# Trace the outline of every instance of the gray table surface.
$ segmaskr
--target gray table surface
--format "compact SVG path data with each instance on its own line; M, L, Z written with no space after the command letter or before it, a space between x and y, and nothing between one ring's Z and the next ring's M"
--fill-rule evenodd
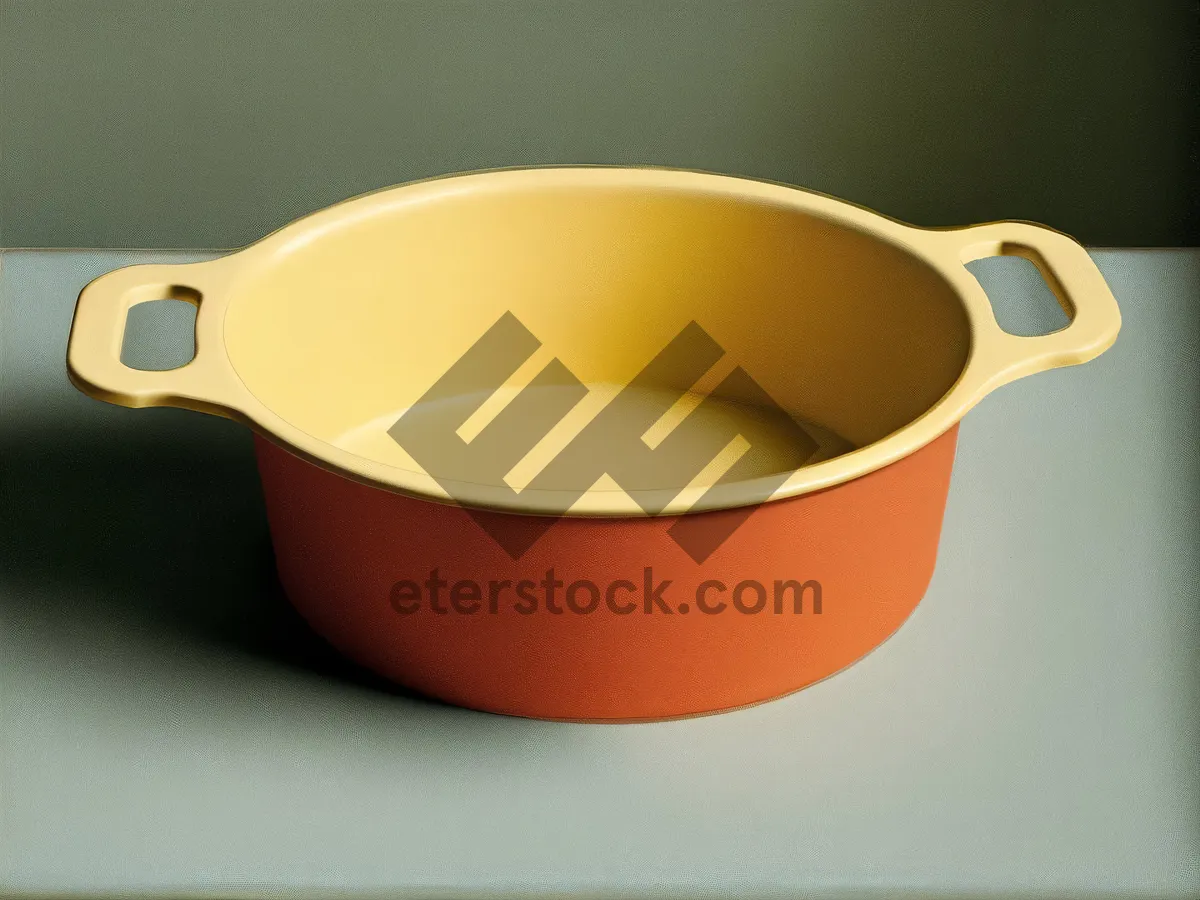
M91 276L136 261L185 261L211 253L14 251L0 256L0 893L307 895L353 894L905 897L1200 896L1200 433L1200 251L1094 251L1122 307L1125 327L1114 349L1089 365L1042 374L1003 388L965 418L936 576L919 610L890 642L845 672L787 699L731 714L664 724L602 726L541 723L463 711L394 692L338 659L291 614L275 580L248 433L234 423L176 410L126 411L84 398L66 382L63 354L76 293ZM1046 315L1045 287L1007 260L978 274L1015 330Z

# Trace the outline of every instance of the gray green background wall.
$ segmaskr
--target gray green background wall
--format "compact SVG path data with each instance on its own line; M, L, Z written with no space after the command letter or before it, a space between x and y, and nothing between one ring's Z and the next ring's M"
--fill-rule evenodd
M935 0L806 0L802 2L530 2L315 2L0 1L0 246L117 247L237 247L302 214L364 191L414 178L485 167L547 163L655 164L700 168L781 180L825 191L914 223L952 225L998 218L1037 219L1100 245L1176 245L1197 243L1197 3L1152 0L982 3Z

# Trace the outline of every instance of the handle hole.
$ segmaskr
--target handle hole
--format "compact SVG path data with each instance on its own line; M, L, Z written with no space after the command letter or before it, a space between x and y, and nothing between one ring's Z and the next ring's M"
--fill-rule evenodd
M195 352L195 325L198 308L197 300L165 297L136 303L128 311L121 351L121 362L129 368L148 371L162 371L180 368L193 360Z
M1015 336L1029 337L1047 334L1060 330L1070 323L1069 316L1035 264L1028 259L1017 255L983 257L965 265L987 293L998 324L1002 330Z

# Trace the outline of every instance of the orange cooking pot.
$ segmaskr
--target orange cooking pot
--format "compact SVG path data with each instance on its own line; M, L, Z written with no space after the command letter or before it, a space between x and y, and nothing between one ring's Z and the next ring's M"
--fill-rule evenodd
M123 268L94 280L79 297L67 355L71 381L93 397L126 406L177 406L234 418L253 428L279 575L289 598L317 631L356 661L412 689L465 707L530 717L604 721L662 719L730 709L790 693L849 666L894 633L920 601L933 572L960 418L992 389L1033 372L1088 361L1114 343L1121 321L1114 299L1082 246L1057 231L1018 221L942 230L912 227L820 194L771 183L678 170L578 167L491 171L423 181L365 195L306 217L242 250L207 263ZM1052 334L1018 338L999 329L985 294L963 263L996 253L1022 255L1037 264L1072 320ZM165 297L197 305L195 358L175 371L135 371L120 362L126 312L134 304Z

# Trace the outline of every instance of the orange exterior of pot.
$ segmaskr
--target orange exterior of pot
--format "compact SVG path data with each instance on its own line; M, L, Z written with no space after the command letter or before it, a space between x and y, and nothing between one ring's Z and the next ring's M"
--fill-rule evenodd
M347 656L405 686L454 704L493 712L538 718L618 721L681 717L753 704L801 689L848 666L891 636L914 610L932 578L957 437L957 427L899 462L830 489L763 505L702 565L696 563L666 534L673 518L560 518L519 560L515 561L460 507L388 493L348 479L302 460L259 436L256 446L280 578L290 599L310 624ZM588 579L602 589L622 579L642 587L648 567L655 583L672 582L660 595L672 612L645 612L644 594L615 593L617 608L637 607L630 613L616 613L602 600L591 613L571 611L560 596L575 579ZM561 582L558 615L539 605L534 615L518 612L512 590L499 593L493 613L487 598L487 583L542 579L549 568ZM428 602L397 602L393 589L399 581L424 582L435 568L448 585L440 591L445 612L434 612ZM735 585L748 580L763 583L768 598L762 612L741 612L732 601ZM476 611L456 611L445 597L460 580L484 586ZM773 597L775 580L819 583L819 602L811 584L803 593L800 613L789 590L779 613ZM697 608L696 588L715 579L728 588L706 590L707 613ZM759 595L747 588L741 606L756 607ZM575 605L585 610L592 596L583 593Z

